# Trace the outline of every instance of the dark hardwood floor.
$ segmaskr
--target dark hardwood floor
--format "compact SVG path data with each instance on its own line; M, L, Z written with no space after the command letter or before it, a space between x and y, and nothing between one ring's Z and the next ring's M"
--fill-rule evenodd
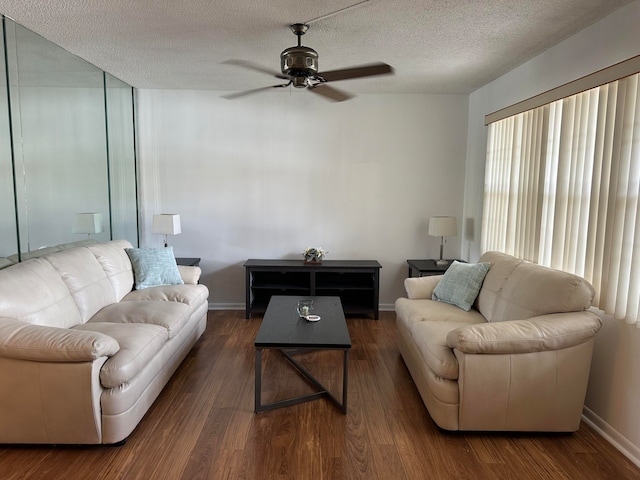
M254 415L254 341L261 319L245 320L241 311L211 311L207 330L124 446L0 446L0 479L312 479L564 479L640 479L640 470L584 423L575 434L450 433L438 429L430 418L397 350L394 312L381 312L380 320L348 318L353 347L350 356L348 412L346 416L325 399ZM310 392L310 387L273 351L264 352L263 402ZM341 352L316 352L299 356L301 361L334 392L341 393Z

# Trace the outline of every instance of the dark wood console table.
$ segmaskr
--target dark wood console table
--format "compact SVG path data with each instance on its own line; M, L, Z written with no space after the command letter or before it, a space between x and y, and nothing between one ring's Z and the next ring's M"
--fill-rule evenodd
M345 315L372 314L375 319L379 319L379 274L381 266L376 260L325 260L317 264L305 264L303 260L248 259L244 264L246 271L246 319L250 318L251 313L264 313L272 295L321 296L336 296L340 297Z

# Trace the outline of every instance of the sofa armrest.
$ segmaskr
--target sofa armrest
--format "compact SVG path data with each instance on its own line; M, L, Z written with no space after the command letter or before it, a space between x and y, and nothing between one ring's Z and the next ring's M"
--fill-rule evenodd
M185 284L198 284L201 275L201 271L200 267L196 266L190 266L178 265L179 272L182 279Z
M435 275L433 276L429 276L406 278L404 281L404 286L409 299L431 299L433 291L444 275Z
M601 327L601 319L592 312L582 311L578 312L549 314L522 320L505 321L471 325L460 327L448 333L447 338L448 347L470 354L504 354L525 353L558 350L585 343L593 337Z
M72 329L35 325L9 318L0 318L0 356L2 357L33 361L58 362L82 362L95 360L101 357L115 354L120 348L118 342L110 336L96 332L78 331Z

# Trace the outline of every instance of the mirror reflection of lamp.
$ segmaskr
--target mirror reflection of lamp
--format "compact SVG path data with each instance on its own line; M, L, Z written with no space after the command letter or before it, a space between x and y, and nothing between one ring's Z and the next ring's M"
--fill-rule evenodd
M92 234L100 233L104 231L102 213L76 213L74 217L74 222L72 230L72 233L81 234L87 234L90 239Z
M431 236L437 236L441 237L440 250L440 257L435 264L440 265L444 265L449 263L448 261L443 259L443 251L444 237L451 236L457 236L457 222L456 217L446 216L432 216L429 220L429 227L428 234Z
M152 230L152 234L159 234L164 235L164 246L168 247L167 235L176 235L181 233L180 214L154 214L153 217Z

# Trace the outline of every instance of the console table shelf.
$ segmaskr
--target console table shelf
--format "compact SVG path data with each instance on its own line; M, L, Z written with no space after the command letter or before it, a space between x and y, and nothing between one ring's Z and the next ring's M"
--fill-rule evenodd
M250 318L251 313L264 313L272 295L323 296L340 296L345 314L350 315L372 314L375 319L379 319L379 273L381 266L376 260L325 260L321 263L313 264L305 264L303 260L248 259L244 265L246 272L246 319Z

